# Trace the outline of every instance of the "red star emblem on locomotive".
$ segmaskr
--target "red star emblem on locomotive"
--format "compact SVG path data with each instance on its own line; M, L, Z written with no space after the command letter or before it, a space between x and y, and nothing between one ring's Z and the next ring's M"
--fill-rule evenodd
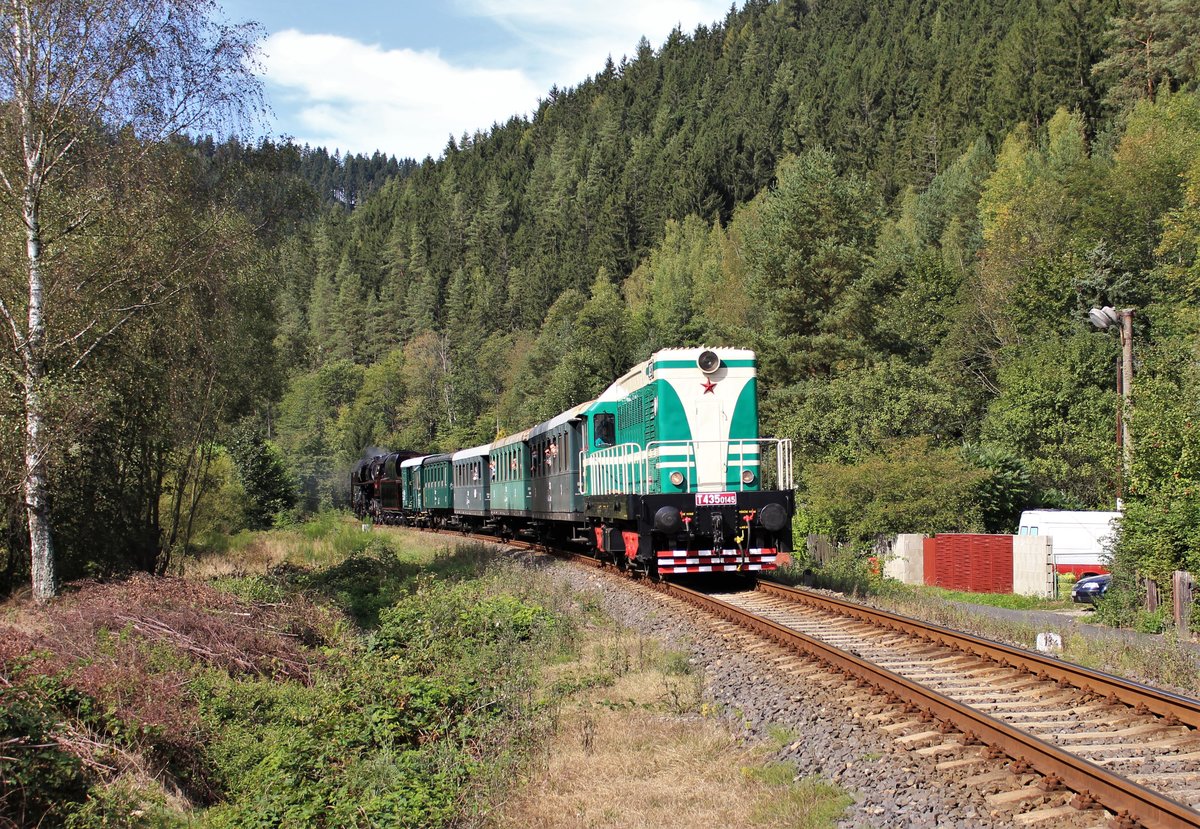
M706 394L714 393L714 391L716 384L710 380L706 380L703 385L704 391L703 393Z

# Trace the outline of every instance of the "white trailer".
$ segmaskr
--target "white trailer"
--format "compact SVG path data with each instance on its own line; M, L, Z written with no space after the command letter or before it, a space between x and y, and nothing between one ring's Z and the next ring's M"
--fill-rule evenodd
M1109 572L1104 560L1121 518L1121 512L1107 511L1032 510L1021 512L1019 536L1051 536L1055 568L1058 573L1071 573L1080 578Z

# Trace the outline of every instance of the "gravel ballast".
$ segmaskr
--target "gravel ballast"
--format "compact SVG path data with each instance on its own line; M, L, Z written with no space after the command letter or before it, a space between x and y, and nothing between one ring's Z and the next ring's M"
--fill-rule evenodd
M850 827L983 827L1012 825L1009 814L996 814L979 790L963 784L962 779L980 768L956 775L934 769L934 761L918 757L874 728L864 727L841 700L855 693L852 685L825 684L793 677L779 669L780 650L765 645L752 654L728 645L714 630L719 623L705 619L652 590L622 581L619 577L556 561L546 567L578 592L586 591L598 596L603 610L618 623L690 654L696 668L704 672L706 697L719 707L734 727L744 729L751 738L764 740L791 731L797 738L779 751L778 757L795 763L801 776L816 776L835 782L852 793L856 799L840 825Z

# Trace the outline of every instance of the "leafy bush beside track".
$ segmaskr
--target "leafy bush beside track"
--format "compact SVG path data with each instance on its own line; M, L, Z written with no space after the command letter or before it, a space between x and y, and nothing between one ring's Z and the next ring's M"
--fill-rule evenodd
M541 593L525 572L518 577L479 547L416 560L374 535L366 549L323 571L282 565L263 576L225 576L216 587L175 579L85 585L51 610L12 612L0 629L0 752L7 758L0 784L0 814L19 823L77 827L124 825L280 826L441 826L477 808L492 781L502 778L546 723L531 688L538 662L562 652L571 628L562 597Z

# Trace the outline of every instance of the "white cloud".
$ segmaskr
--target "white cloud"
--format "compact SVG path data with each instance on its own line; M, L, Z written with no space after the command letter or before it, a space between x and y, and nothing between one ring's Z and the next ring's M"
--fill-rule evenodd
M440 156L450 135L460 136L532 111L552 85L571 88L602 69L606 57L632 56L642 35L657 49L676 25L689 34L697 25L723 19L731 4L729 0L455 0L456 12L468 18L486 19L510 36L476 45L469 58L444 59L438 52L383 48L338 35L304 33L293 28L275 33L264 43L265 78L279 116L298 142L368 154L376 149L401 157Z
M540 58L538 76L548 85L573 86L602 69L606 57L611 55L618 63L622 55L633 56L639 39L643 36L657 49L677 25L690 34L698 25L723 20L730 7L730 0L558 0L459 0L459 6L468 13L489 18L523 40Z
M266 82L279 90L275 107L293 109L297 142L370 154L376 149L401 157L440 156L449 136L491 127L493 122L503 122L515 114L531 112L544 89L519 69L476 69L451 65L434 52L419 52L408 49L388 50L340 36L302 33L293 29L274 33L264 44Z

